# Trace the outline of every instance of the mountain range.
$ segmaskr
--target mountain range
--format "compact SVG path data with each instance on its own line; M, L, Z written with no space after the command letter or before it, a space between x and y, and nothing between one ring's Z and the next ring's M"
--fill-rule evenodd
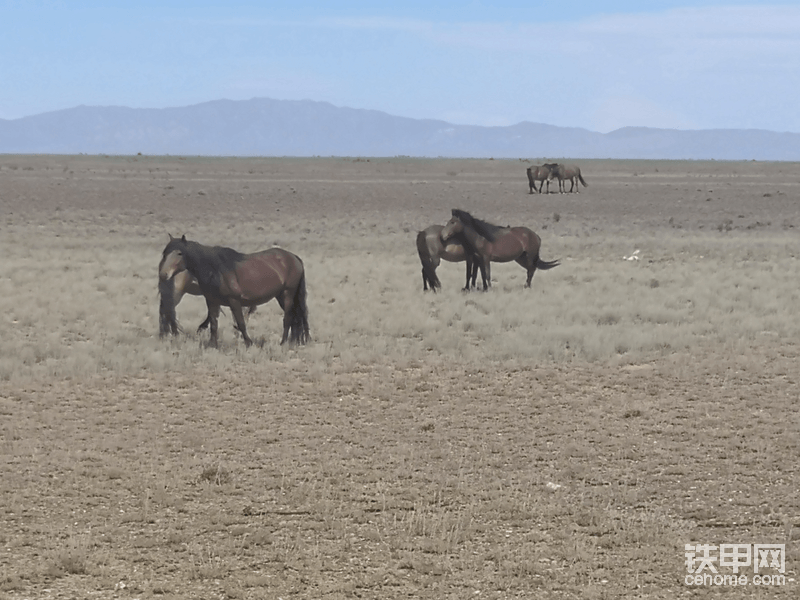
M245 156L380 156L534 158L691 159L800 161L800 134L746 129L684 130L626 127L604 134L583 129L527 122L501 127L458 125L439 120L398 117L374 110L337 107L327 102L278 100L260 98L243 101L218 100L185 107L157 109L82 106L11 120L0 120L0 154L121 154Z

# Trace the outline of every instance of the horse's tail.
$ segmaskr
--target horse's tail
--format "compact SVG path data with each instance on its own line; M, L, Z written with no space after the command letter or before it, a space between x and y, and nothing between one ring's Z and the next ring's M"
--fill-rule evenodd
M427 236L425 231L419 231L416 242L422 267L423 281L428 283L435 293L437 287L441 289L441 283L436 274L435 267L432 263L430 256L430 251L427 242Z
M577 175L579 180L583 185L584 187L588 187L588 185L581 175L580 170L578 170Z
M180 331L176 316L174 297L174 282L173 278L165 279L160 278L158 288L160 297L159 312L159 335L162 337L170 333L177 335Z
M560 260L548 261L544 261L540 259L537 262L537 268L541 270L547 270L551 269L560 265Z
M291 312L291 316L290 333L289 338L292 343L305 344L310 338L310 332L308 319L307 296L305 274L304 271L295 292Z
M425 276L433 292L437 292L437 288L441 288L441 283L436 273L436 271L432 263L428 260L421 259L423 275Z

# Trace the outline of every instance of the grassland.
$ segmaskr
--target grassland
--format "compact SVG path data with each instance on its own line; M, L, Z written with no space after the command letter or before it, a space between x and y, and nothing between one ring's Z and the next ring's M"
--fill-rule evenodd
M587 161L580 164L590 186L578 195L528 195L524 162L393 159L211 159L164 157L2 157L0 161L0 323L0 461L0 598L401 598L627 598L673 598L681 594L780 597L797 596L798 482L798 248L800 164ZM304 258L313 342L302 348L280 348L280 311L274 303L260 308L247 327L264 345L246 351L224 315L219 350L209 350L192 329L206 316L202 299L186 298L177 311L188 334L172 340L158 340L156 267L169 233L251 252L277 243ZM543 259L562 259L562 267L535 275L532 290L523 290L524 270L514 264L493 266L494 290L463 295L463 265L441 265L442 294L424 294L413 237L423 226L445 222L454 206L501 224L527 225L541 234ZM693 590L684 585L684 543L787 543L786 587Z

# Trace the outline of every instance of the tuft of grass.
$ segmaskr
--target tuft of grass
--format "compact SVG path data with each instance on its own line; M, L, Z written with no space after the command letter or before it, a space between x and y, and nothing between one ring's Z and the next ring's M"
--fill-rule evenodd
M198 479L202 482L207 482L219 486L226 485L232 481L232 473L222 464L218 462L215 462L203 467Z
M47 560L44 572L47 576L55 578L62 577L66 575L86 575L94 565L92 550L93 544L89 535L74 535L68 537L63 544L57 544L47 552Z

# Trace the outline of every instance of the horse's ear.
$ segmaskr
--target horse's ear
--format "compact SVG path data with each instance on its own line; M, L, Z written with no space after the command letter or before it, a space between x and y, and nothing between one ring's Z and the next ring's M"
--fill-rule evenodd
M186 242L187 241L185 235L186 234L184 234L181 239L182 242Z

